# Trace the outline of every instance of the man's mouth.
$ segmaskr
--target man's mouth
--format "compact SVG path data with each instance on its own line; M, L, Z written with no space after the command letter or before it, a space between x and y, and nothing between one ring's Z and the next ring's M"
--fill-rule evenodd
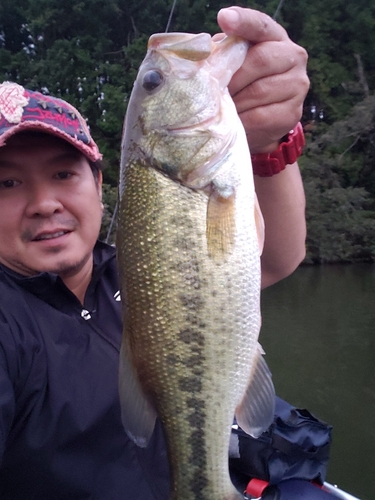
M70 232L71 231L65 230L60 230L62 231L58 231L49 233L45 233L37 235L32 241L39 241L48 240L60 237Z

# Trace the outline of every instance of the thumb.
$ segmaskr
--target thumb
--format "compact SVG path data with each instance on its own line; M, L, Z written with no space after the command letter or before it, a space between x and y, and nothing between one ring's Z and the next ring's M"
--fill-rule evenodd
M253 43L269 41L280 41L289 38L283 27L266 14L252 9L244 8L234 6L221 9L218 13L217 20L220 27L226 35L235 35L240 36Z

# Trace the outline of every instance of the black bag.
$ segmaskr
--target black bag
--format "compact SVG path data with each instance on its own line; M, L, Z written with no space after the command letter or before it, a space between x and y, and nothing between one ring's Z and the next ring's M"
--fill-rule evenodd
M238 485L247 478L255 478L267 481L272 485L288 479L302 479L314 481L322 485L325 480L330 448L332 426L328 425L315 417L307 410L295 408L288 403L277 397L274 422L266 432L256 439L248 435L239 427L233 426L229 456L229 462L233 481Z

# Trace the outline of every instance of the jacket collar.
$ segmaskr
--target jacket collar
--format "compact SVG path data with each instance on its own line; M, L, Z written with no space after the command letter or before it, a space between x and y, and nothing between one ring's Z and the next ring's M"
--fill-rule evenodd
M82 308L81 304L74 294L67 288L60 277L54 273L44 272L31 277L24 276L0 264L0 271L7 280L11 280L25 290L29 292L55 307L61 310L71 310L72 306ZM90 284L89 283L88 293L94 290L96 284L109 264L115 257L116 252L114 247L108 245L102 242L98 241L95 246L93 252L93 272Z

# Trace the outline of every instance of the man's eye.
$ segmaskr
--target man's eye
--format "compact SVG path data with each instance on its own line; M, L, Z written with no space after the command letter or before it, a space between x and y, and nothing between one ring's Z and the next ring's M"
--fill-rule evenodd
M12 188L19 184L18 182L10 179L6 180L0 181L0 187L5 189L10 188Z
M60 172L55 176L59 179L63 180L65 179L69 179L73 174L71 172L67 172L63 171L64 172Z

